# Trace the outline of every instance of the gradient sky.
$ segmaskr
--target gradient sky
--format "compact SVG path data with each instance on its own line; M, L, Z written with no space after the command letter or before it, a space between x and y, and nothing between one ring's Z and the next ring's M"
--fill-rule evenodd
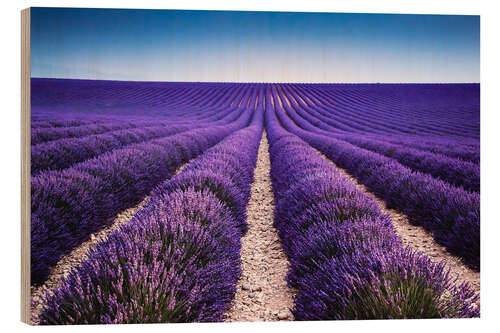
M291 82L479 82L480 38L480 16L434 15L408 15L317 13L210 11L146 10L84 9L66 8L31 8L31 75L38 77L157 81Z

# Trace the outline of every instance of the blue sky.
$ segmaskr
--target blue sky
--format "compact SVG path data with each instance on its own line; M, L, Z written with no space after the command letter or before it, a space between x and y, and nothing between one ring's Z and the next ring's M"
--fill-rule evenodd
M433 15L400 15L321 13L152 10L83 9L72 8L31 8L31 77L156 81L292 82L479 82L480 16Z

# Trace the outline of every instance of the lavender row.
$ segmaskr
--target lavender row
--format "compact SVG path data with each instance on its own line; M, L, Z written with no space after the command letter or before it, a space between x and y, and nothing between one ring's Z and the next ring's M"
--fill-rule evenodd
M101 124L92 124L84 126L65 127L57 128L36 128L31 130L31 146L36 145L41 143L64 138L75 138L95 134L99 134L112 131L124 129L137 128L139 125L132 123L126 123L119 121ZM156 123L151 121L150 125L154 125Z
M479 134L479 84L443 84L439 85L425 84L416 85L406 84L271 84L294 98L308 113L331 119L344 132L365 134L370 133L403 135L414 134L422 136L462 136L462 138L477 138ZM267 84L196 83L90 81L86 80L55 80L33 79L32 102L34 117L41 112L60 110L69 115L79 116L91 113L109 116L115 115L130 116L138 114L173 119L195 119L201 106L210 108L233 105L244 90L250 87L263 87Z
M346 127L345 118L352 116L348 113L344 113L340 116L341 121L336 121L321 116L329 113L318 111L322 108L308 106L304 101L303 96L299 95L300 91L295 90L289 91L291 88L284 86L281 93L290 101L294 108L299 108L304 110L311 115L317 118L326 124L333 126L335 129L347 132L354 133L358 132L362 134L366 134L376 128L380 128L383 134L371 134L375 137L379 136L379 140L387 138L396 139L405 143L411 143L420 145L425 144L435 147L437 146L448 149L453 148L458 149L457 145L464 146L471 146L478 147L478 142L474 139L437 136L401 136L397 131L393 131L385 127L378 127L377 123L379 122L378 118L372 118L367 121L365 125L361 125L360 116L356 116L353 123ZM398 114L390 116L391 120L398 119ZM419 122L424 121L419 116ZM388 122L382 122L385 126ZM413 131L408 131L405 133L410 133ZM337 132L330 127L329 129ZM386 135L390 133L392 135Z
M55 119L51 120L39 120L31 122L31 129L38 128L50 128L71 127L89 125L99 123L99 120L83 119Z
M392 135L379 135L363 134L363 138L382 141L423 151L458 159L480 165L480 148L479 141L475 139L468 140L464 138L444 137L429 137L409 135L410 136Z
M296 134L314 147L319 150L340 167L345 169L378 195L384 199L389 207L397 208L410 217L410 222L424 227L432 232L436 241L446 247L448 251L462 258L471 268L479 270L480 258L480 202L478 193L472 193L450 185L429 175L414 171L402 165L393 159L381 155L352 145L344 141L322 135L314 134L301 129L278 108L279 119L289 131Z
M420 225L432 232L434 239L452 253L462 258L467 265L474 269L479 270L480 262L480 198L478 193L471 193L447 184L428 175L417 172L405 167L393 160L337 140L308 134L301 136L313 146L324 153L333 161L353 175L362 183L384 199L389 207L397 208L410 217L411 222L416 225Z
M200 126L205 126L212 122L217 121L224 117L227 113L228 109L234 110L236 107L221 107L228 101L226 97L218 101L221 103L213 103L211 107L203 104L214 98L212 94L208 96L203 96L202 104L198 104L198 106L187 106L188 110L183 112L184 116L178 119L171 114L179 113L171 111L167 114L162 114L159 120L148 117L127 116L117 117L105 122L83 126L48 128L33 128L31 134L32 146L42 143L67 138L78 138L96 134L101 134L115 130L139 128L147 126L152 126L162 124L166 124L187 125L196 122L200 122ZM248 95L252 93L251 87L245 87L240 91L234 89L230 89L229 97L242 101L248 101ZM124 96L125 100L133 99L133 96ZM54 115L65 114L63 113L54 113ZM189 102L194 102L190 98ZM200 105L205 105L201 109ZM200 95L199 90L196 94ZM133 106L136 104L131 102Z
M442 144L429 142L429 143L422 142L421 138L402 138L386 137L386 140L392 143L398 144L414 148L425 151L429 151L433 153L440 154L453 158L457 158L466 161L476 164L480 165L480 149L479 145L471 146L465 145L457 142L448 144Z
M35 110L36 112L32 114L31 125L31 129L74 127L110 123L119 121L126 122L131 122L139 120L144 120L144 117L125 117L109 116L97 114L87 114L75 115L70 113L54 112L42 112Z
M388 128L386 124L379 124L377 118L370 122L364 121L358 117L352 116L344 113L342 116L333 115L328 110L330 106L325 101L321 101L321 105L314 105L310 106L304 102L303 98L299 98L300 94L297 90L289 93L286 85L282 91L282 95L286 96L293 106L302 109L298 112L304 112L304 117L311 117L313 122L320 122L328 125L335 129L334 132L348 132L352 133L363 132L375 133L383 131L387 133L397 133L396 130ZM348 119L351 117L356 119Z
M108 133L87 136L79 138L62 139L39 144L31 148L31 174L35 175L42 171L51 170L61 170L109 151L122 148L125 146L132 144L172 135L192 129L194 126L159 126L129 129L108 132Z
M418 150L376 140L372 138L366 138L360 135L345 135L335 134L340 139L345 140L355 145L381 154L394 159L407 166L415 170L430 174L435 177L443 180L453 185L461 187L469 191L480 192L480 170L479 166L473 163L447 157L429 152L423 152ZM309 131L330 136L337 130L308 114L299 107L291 108L285 103L283 105L290 117L298 124Z
M473 139L459 138L436 136L431 137L427 136L405 136L395 135L393 131L388 128L381 128L383 135L378 134L378 139L382 140L385 139L396 140L395 143L406 144L410 144L416 148L424 147L429 148L444 148L444 152L451 150L451 157L460 157L459 153L461 148L465 146L469 148L477 148L476 152L478 162L479 152L477 140ZM331 125L335 128L342 129L345 124L345 117L352 117L351 113L343 113L340 118L343 122L335 122L331 119L322 118L320 115L325 115L325 113L321 113L320 108L311 108L304 103L302 98L292 92L287 94L287 89L283 89L283 93L294 103L294 107L302 108L327 124ZM363 134L370 132L375 128L378 128L379 118L369 118L364 126L360 125L359 115L356 115L351 125L357 128L348 128L345 132L359 132ZM398 114L390 114L388 120L393 121L398 121ZM417 117L419 123L425 121L423 117ZM438 121L446 121L446 117L441 116ZM326 100L320 105L330 105ZM388 114L390 110L386 110L382 115L383 116ZM453 102L446 107L453 108ZM367 109L368 105L363 108L363 113ZM404 103L404 101L399 101L396 103ZM465 153L470 155L470 150ZM393 134L387 135L389 132L393 132ZM467 161L475 161L466 158ZM405 133L412 133L412 131L408 131ZM453 133L457 134L458 129ZM385 121L381 124L386 125ZM459 150L456 152L453 150ZM442 135L441 131L439 134Z
M344 136L342 139L357 146L383 155L394 159L414 170L420 171L426 173L443 180L453 185L461 187L469 191L476 192L480 192L480 169L479 165L461 160L447 157L428 152L423 152L416 149L408 148L385 142L370 139L366 139L360 136L355 137L351 136Z
M102 134L86 136L81 138L62 139L39 144L32 147L31 154L31 171L33 176L40 172L40 171L62 169L112 150L122 148L128 145L168 136L189 130L210 125L222 124L221 121L228 122L232 121L239 116L242 111L238 110L227 113L215 122L205 124L201 123L196 123L189 125L165 125L128 129L109 132Z
M445 181L452 185L462 187L469 191L476 192L480 192L480 170L479 166L473 163L447 157L429 152L423 152L418 150L380 141L370 138L366 138L360 135L350 135L330 134L336 130L331 128L320 120L310 116L299 107L293 109L285 104L284 107L288 114L297 124L311 132L335 137L348 142L357 146L383 155L392 158L414 170L423 172Z
M79 138L91 135L100 134L118 130L131 129L146 127L157 126L161 124L168 125L166 124L185 125L189 123L187 120L179 121L169 121L167 118L153 119L146 117L123 117L93 124L65 127L33 128L31 132L31 145L33 146L62 139L75 138ZM224 114L226 114L228 110L224 110Z
M196 121L200 115L210 111L215 111L233 106L240 101L246 90L250 89L255 85L239 84L203 83L133 82L46 79L32 79L32 110L35 117L41 113L56 113L76 117L92 115L111 117L137 117L138 115L157 118L162 117L169 121L178 120L184 121L189 120Z
M212 148L186 167L180 174L156 188L149 202L132 220L120 229L110 234L107 239L96 246L81 265L70 273L63 285L45 299L40 318L41 324L58 324L188 322L220 321L236 290L236 283L241 273L240 264L240 239L246 229L245 218L245 207L248 201L262 128L262 108L254 116L251 126L234 133Z
M373 135L374 140L386 141L405 146L441 155L445 155L451 158L457 158L471 163L479 164L479 145L470 145L466 140L446 139L439 137L431 139L432 138L418 136L398 137L398 135L379 135ZM340 133L336 128L341 125L319 118L315 118L303 111L298 105L295 110L304 118L316 126L324 130L334 133ZM349 133L353 131L345 131Z
M469 137L477 137L479 132L479 113L474 111L479 110L479 85L334 85L330 85L321 89L315 85L289 85L293 87L299 87L303 95L316 100L316 109L325 111L330 115L343 122L347 122L355 126L360 123L364 123L365 130L372 132L371 124L375 123L387 129L383 133L394 130L404 133L442 135L446 133L450 135Z
M375 104L369 97L376 89L368 89L354 97L348 97L352 91L351 89L339 90L334 99L317 95L323 92L317 89L313 89L308 91L305 95L316 100L320 104L309 107L303 103L301 98L297 101L309 111L317 116L323 117L322 121L329 122L333 121L337 127L347 126L352 128L347 132L372 133L404 133L433 134L442 135L444 130L443 125L436 121L429 123L433 127L438 126L438 128L432 129L428 129L426 125L423 125L425 118L419 116L419 121L414 123L409 119L400 119L405 116L404 111L398 110L408 101L404 100L399 101L389 108L387 107L380 109L380 101L385 99L387 96L378 96L378 100ZM419 109L417 108L410 113L413 117L418 116ZM388 93L390 87L384 87L383 92ZM370 116L370 113L376 113L376 115ZM283 86L288 89L288 84ZM306 92L302 89L302 93Z
M442 264L432 263L429 258L403 247L400 239L395 234L390 218L382 213L374 200L357 190L353 183L344 177L317 154L302 140L280 127L272 112L266 112L266 124L270 141L271 173L276 201L275 223L291 265L287 279L288 283L298 291L293 312L296 320L330 320L408 318L474 317L479 315L479 309L471 304L478 299L466 283L456 287Z
M106 220L126 208L138 203L157 184L170 177L180 165L200 154L206 149L215 144L234 131L246 125L250 117L249 113L244 113L237 121L229 125L198 129L145 143L128 146L75 165L65 170L45 172L31 179L31 214L31 274L32 284L42 283L48 277L49 267L57 263L60 257L85 240L94 232L103 226Z

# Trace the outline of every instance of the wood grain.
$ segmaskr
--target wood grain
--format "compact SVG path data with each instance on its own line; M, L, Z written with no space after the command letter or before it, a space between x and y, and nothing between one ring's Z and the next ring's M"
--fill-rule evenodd
M21 112L21 321L28 324L31 322L30 317L30 117L30 49L30 7L21 11Z

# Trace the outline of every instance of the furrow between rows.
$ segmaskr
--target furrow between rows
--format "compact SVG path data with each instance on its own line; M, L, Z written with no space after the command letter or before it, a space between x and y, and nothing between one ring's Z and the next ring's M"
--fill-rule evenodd
M289 269L289 262L283 250L277 231L273 226L274 214L274 200L271 183L270 172L270 161L268 147L268 140L264 132L259 147L258 157L254 175L254 181L251 186L251 195L247 208L247 219L248 229L247 233L242 239L241 249L242 273L237 286L237 292L229 310L225 315L225 320L230 322L247 321L293 320L293 316L289 309L293 307L293 299L296 291L286 284L286 275Z

